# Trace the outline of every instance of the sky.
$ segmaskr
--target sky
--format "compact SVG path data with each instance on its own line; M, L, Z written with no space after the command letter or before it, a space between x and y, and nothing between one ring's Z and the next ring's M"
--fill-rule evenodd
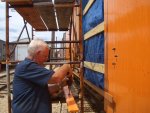
M9 19L9 38L10 42L12 41L16 41L24 25L23 19L14 9L10 9L9 11L9 15L11 16ZM6 32L5 29L6 28L5 25L6 22L4 21L6 20L5 17L5 4L4 2L0 2L0 39L5 41L5 35L6 37L5 32ZM51 32L34 32L35 37L41 38L46 41L50 41L51 39ZM65 32L61 32L57 31L56 33L55 31L55 34L58 40L61 40L63 36L63 33ZM27 38L27 34L25 29L21 37L21 39L26 38ZM30 37L31 37L31 26L28 24L27 24Z

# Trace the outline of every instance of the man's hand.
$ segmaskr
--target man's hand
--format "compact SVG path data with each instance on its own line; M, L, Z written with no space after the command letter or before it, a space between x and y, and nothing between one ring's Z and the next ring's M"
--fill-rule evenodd
M72 77L73 72L72 71L72 67L71 69L70 65L68 65L68 71L66 76L68 77Z
M68 77L67 80L67 85L70 86L72 85L73 81L72 75L71 77Z

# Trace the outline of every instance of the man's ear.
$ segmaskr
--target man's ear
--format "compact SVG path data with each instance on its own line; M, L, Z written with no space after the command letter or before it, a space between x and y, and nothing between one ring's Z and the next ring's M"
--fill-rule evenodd
M39 50L37 50L36 53L38 55L42 52Z

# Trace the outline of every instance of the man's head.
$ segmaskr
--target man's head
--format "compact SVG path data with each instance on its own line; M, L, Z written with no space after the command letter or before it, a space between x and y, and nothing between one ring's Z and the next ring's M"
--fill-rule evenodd
M46 44L43 40L39 39L35 39L33 40L32 40L28 47L28 57L37 63L41 65L46 61L48 60L49 52L49 48L47 44L47 42Z

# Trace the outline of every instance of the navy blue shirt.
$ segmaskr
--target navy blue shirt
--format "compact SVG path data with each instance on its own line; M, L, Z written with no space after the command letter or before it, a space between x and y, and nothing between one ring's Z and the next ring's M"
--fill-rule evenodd
M52 71L48 70L31 60L26 58L26 59L19 64L17 66L15 70L15 74L13 82L13 100L12 105L13 113L51 113L51 104L50 95L49 95L47 83L51 76L53 75L54 71Z

